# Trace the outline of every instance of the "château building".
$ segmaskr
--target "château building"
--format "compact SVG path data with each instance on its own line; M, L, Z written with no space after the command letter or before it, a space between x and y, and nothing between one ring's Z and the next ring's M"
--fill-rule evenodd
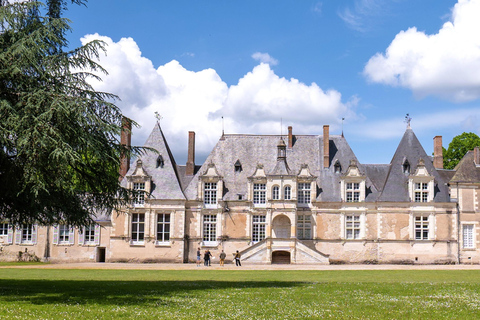
M131 168L125 158L121 170L122 186L138 191L133 203L120 212L108 217L97 217L97 224L78 229L63 225L47 227L28 225L15 229L6 222L0 224L0 260L14 260L20 252L28 252L50 261L147 262L194 262L198 248L211 251L216 258L223 249L230 261L235 250L239 250L245 263L327 264L332 263L480 263L479 240L480 152L478 148L467 153L454 170L443 170L442 137L434 137L434 156L428 156L411 128L407 128L389 164L363 164L359 162L343 135L331 135L327 124L320 135L295 135L291 126L286 135L223 134L202 165L195 164L195 132L189 132L187 165L176 163L158 122L144 145L158 151L148 151L133 161ZM121 143L130 144L129 130L124 130Z

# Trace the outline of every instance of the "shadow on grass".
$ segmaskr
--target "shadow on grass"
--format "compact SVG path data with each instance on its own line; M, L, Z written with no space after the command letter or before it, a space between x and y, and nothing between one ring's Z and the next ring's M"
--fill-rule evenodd
M231 281L207 281L203 280L197 281L104 281L40 280L0 280L0 303L11 302L26 302L37 305L60 304L58 303L74 304L123 305L146 305L150 304L161 305L172 304L171 300L167 302L166 298L176 294L193 294L197 291L230 289L239 289L246 290L250 289L287 288L300 287L306 284L302 282L291 282L251 281L245 282Z

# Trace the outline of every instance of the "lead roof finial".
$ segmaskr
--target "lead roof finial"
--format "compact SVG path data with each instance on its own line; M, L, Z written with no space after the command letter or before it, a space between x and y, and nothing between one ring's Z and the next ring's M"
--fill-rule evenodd
M411 128L410 124L412 119L409 115L409 113L407 113L405 117L405 118L404 122L407 123L407 129L410 129Z
M156 111L153 113L155 114L155 118L156 118L159 124L160 124L160 120L164 118Z

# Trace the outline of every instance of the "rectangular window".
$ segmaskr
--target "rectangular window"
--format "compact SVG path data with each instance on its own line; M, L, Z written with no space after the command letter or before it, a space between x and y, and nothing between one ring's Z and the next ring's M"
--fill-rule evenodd
M143 206L145 202L145 183L143 182L141 183L134 183L133 185L133 189L135 192L133 201L135 206Z
M291 198L291 187L289 186L285 186L284 193L284 199L286 200L290 200Z
M59 225L59 243L64 244L69 243L70 229L71 228L67 225Z
M95 225L84 226L84 243L87 244L94 244L95 242Z
M155 239L159 242L169 242L170 240L170 214L161 213L163 214L157 214L157 239Z
M280 197L279 186L274 186L272 189L272 200L279 200Z
M360 233L361 229L360 216L356 215L348 215L346 216L345 217L345 223L346 239L360 239Z
M302 204L306 204L310 203L311 199L311 184L309 183L298 183L298 188L297 199L298 203Z
M216 205L217 203L217 183L215 182L212 183L208 182L206 183L204 183L204 201L205 205Z
M428 183L415 183L414 200L416 202L428 202Z
M266 184L254 184L253 189L253 203L256 204L266 204Z
M21 243L32 243L33 237L32 239L34 225L30 224L25 224L23 225L22 226L22 234Z
M311 215L299 215L297 218L297 238L300 239L310 239L312 238L311 231L312 230L311 223Z
M463 227L463 248L468 249L473 249L475 248L474 237L474 225L472 224L464 224Z
M346 202L359 202L360 200L360 183L346 183Z
M429 225L428 216L419 216L415 217L415 239L418 240L428 240L429 238Z
M7 236L8 234L9 228L9 224L7 223L0 223L0 236Z
M145 230L145 214L132 214L132 235L131 237L132 243L136 243L139 244L144 242Z
M216 241L216 236L217 216L215 215L204 215L203 218L203 241L206 242L212 242Z
M252 241L254 242L258 242L264 240L266 236L266 216L264 215L255 215L253 216L252 231Z

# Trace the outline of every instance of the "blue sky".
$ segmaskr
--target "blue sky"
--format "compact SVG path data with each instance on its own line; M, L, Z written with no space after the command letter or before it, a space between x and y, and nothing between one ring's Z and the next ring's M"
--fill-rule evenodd
M107 54L99 59L109 73L101 83L93 82L96 89L116 93L122 100L117 103L124 113L139 123L142 128L134 130L133 143L140 145L144 143L155 122L154 111L162 115L161 125L178 163L185 163L188 131L193 129L197 136L197 162L201 162L214 146L221 134L223 115L225 133L268 134L286 133L286 126L292 125L294 134L321 134L323 124L330 125L331 134L340 134L342 130L352 148L361 163L389 163L406 127L404 119L408 112L412 119L411 125L429 155L433 150L433 136L442 135L445 148L453 137L465 131L480 133L480 33L480 0L395 0L249 1L149 1L91 0L87 7L70 5L65 16L72 20L73 31L69 36L71 46L75 47L98 37L108 43Z

